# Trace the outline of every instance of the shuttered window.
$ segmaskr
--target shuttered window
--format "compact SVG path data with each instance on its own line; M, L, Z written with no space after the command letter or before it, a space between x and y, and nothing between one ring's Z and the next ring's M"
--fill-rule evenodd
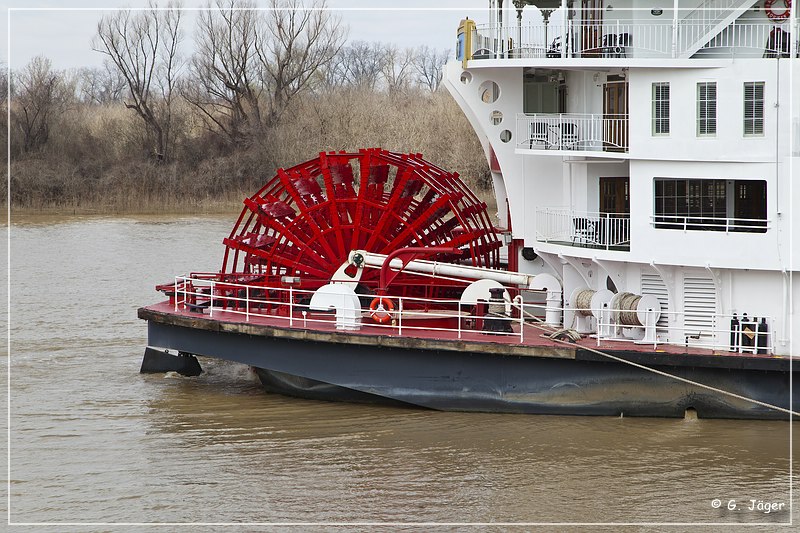
M652 135L668 135L670 132L670 88L669 83L665 82L652 83Z
M697 128L698 136L712 136L716 135L717 109L716 111L717 95L717 89L716 82L702 82L697 84Z
M764 135L764 82L744 82L744 135Z

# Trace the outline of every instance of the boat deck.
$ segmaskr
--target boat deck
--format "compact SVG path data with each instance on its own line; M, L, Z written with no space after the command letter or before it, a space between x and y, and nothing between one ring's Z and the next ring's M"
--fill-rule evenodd
M159 323L200 329L269 337L296 338L313 341L452 351L470 351L511 356L526 356L607 361L606 354L641 363L674 366L705 366L725 368L747 368L769 370L790 369L792 357L715 350L699 347L668 344L644 344L628 340L606 340L586 335L574 342L548 338L554 329L526 321L522 335L518 319L512 325L512 334L494 334L481 331L423 326L416 326L408 320L399 325L380 325L365 316L358 330L338 330L331 313L294 313L292 317L284 315L267 315L220 309L185 309L168 302L163 302L139 309L139 318Z

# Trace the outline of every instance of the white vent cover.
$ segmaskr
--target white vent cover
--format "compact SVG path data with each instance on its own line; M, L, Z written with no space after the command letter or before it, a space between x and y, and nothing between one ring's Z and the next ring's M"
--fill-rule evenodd
M659 301L661 312L659 319L656 324L659 329L660 334L665 333L668 326L668 307L669 301L668 292L665 284L662 279L658 274L642 272L641 277L641 294L653 296Z
M714 319L716 312L716 293L714 281L710 278L685 276L684 281L684 326L686 335L699 335L704 338L713 337Z

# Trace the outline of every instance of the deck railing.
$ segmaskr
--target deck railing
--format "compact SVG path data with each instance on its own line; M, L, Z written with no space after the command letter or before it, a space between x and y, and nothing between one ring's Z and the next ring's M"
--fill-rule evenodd
M771 226L769 219L730 218L722 217L683 215L650 215L651 226L657 229L668 229L688 231L712 231L730 233L765 233Z
M620 114L522 114L517 114L516 127L516 147L521 149L544 150L564 150L622 152L628 152L628 134L629 116Z
M679 21L679 27L692 26L700 26L705 28L705 33L709 31L716 25L720 23L737 8L745 6L745 4L753 4L756 0L704 0L698 7L691 11Z
M688 313L680 312L668 312L661 309L660 313L667 325L654 327L655 335L654 350L660 344L682 345L686 347L701 348L745 354L774 354L775 348L774 317L768 316L747 318L746 321L738 321L742 316L717 313L703 315L692 313L690 319L708 324L706 328L695 325L685 325ZM625 327L611 319L620 310L606 309L601 314L601 319L595 321L595 337L599 347L602 340L637 342L642 345L642 340L638 338L642 332L629 331L626 336ZM736 316L736 323L732 322Z
M730 55L743 54L749 49L748 54L767 57L798 57L800 50L797 39L792 43L788 32L767 22L759 23L732 23L716 36L709 36L709 22L683 22L674 27L672 22L654 23L626 23L620 22L588 24L570 21L565 25L525 24L521 26L513 25L479 25L472 37L472 59L565 58L666 58L693 55L698 42L709 38L699 49L702 55Z
M351 310L361 317L360 332L378 335L430 337L431 333L443 333L442 337L463 338L469 334L486 334L485 340L503 338L514 343L534 342L543 334L549 334L561 328L544 325L542 319L553 304L527 303L523 294L539 292L520 289L516 297L506 303L505 313L494 315L476 312L477 305L459 306L459 300L392 297L394 308L385 311L392 319L386 323L373 322L369 317L369 311L361 308ZM308 302L315 292L291 287L268 287L215 280L214 274L176 276L173 288L169 293L175 312L201 313L222 321L241 320L249 322L270 318L269 324L323 331L335 330L336 318L332 313L313 310ZM692 322L708 324L706 328L683 324L688 317L682 312L668 312L662 309L660 314L667 318L665 326L655 326L654 340L644 344L688 346L742 353L773 353L775 334L773 317L752 318L735 328L730 314L691 314ZM605 308L599 320L594 320L597 345L604 341L635 342L642 344L640 327L637 335L629 326L622 326L613 319L621 310ZM493 331L490 336L482 326L489 320L507 324L507 331ZM593 310L569 308L571 312ZM431 325L431 321L438 321L439 325ZM559 314L566 309L558 308Z
M565 244L572 246L598 248L609 250L630 250L630 219L628 214L619 214L575 211L567 208L539 208L536 212L536 240L543 242Z

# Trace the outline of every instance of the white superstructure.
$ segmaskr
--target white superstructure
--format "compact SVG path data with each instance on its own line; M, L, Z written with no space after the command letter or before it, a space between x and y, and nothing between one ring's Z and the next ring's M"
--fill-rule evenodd
M800 355L790 338L800 339L800 320L791 303L800 301L800 282L791 276L800 264L800 218L791 213L800 201L800 51L797 9L787 0L676 0L672 2L625 0L513 1L490 0L487 21L464 21L458 37L458 58L448 64L445 84L467 115L489 159L497 198L499 225L510 229L509 268L529 273L549 272L562 283L567 308L570 294L586 289L657 296L661 306L658 341L731 349L731 319L747 315L746 333L755 317L769 328L768 350L783 355Z

